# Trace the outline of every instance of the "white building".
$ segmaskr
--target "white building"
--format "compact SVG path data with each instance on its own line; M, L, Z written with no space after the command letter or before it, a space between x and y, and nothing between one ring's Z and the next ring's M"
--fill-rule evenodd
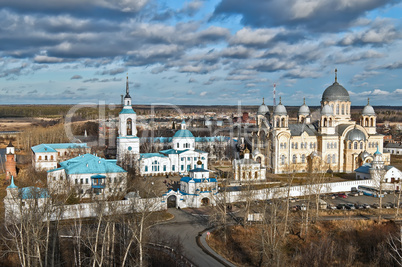
M80 198L102 198L119 195L124 195L127 188L127 172L116 164L116 160L107 160L91 154L85 154L60 163L60 168L48 170L47 181L49 191L56 194L63 193L67 193L72 190L78 194L79 194Z
M357 180L366 179L373 179L374 184L378 186L381 182L377 180L382 179L381 183L382 183L385 189L396 190L400 190L400 184L402 177L402 172L394 166L388 165L385 166L382 158L382 154L378 150L374 154L374 159L372 163L367 163L361 166L355 170Z
M131 97L129 94L128 78L127 76L126 87L126 94L124 98L123 108L119 115L119 135L117 138L117 158L120 163L127 158L138 157L140 144L139 139L137 136L136 121L136 114L132 107Z
M215 205L216 196L218 193L218 184L216 178L210 178L209 175L210 171L206 169L202 168L202 161L197 161L197 167L189 171L189 176L181 178L180 183L180 190L176 191L171 190L164 195L168 201L167 206L169 207L184 208L189 207L198 208L204 206Z
M250 158L250 152L246 147L244 157L243 159L236 159L233 161L234 177L235 181L260 181L266 179L266 168L262 166L261 162L264 162L264 160L260 160L264 157L258 151L258 149L255 150L253 154L253 158ZM255 159L259 160L258 163Z
M176 132L172 139L172 148L170 149L159 151L159 153L141 153L139 160L140 175L144 176L151 175L163 175L175 173L187 173L191 170L197 168L197 161L200 160L202 168L208 168L208 153L197 149L195 149L195 138L191 132L187 130L185 120L181 124L181 130Z
M388 144L384 146L384 152L389 153L395 155L402 155L402 143L388 143Z
M58 163L64 160L71 158L80 154L84 154L90 152L90 148L88 147L86 143L57 143L53 144L42 144L31 147L32 153L33 151L32 162L33 166L37 171L42 170L48 170L56 168Z

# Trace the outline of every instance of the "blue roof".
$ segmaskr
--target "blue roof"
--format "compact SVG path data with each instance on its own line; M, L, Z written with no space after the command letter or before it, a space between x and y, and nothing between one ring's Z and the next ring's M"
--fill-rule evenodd
M187 183L191 180L192 180L196 183L207 182L217 182L216 178L205 178L193 179L190 177L184 177L180 179L180 181L187 182Z
M207 153L207 152L197 149L193 150L198 153L203 153L203 154Z
M121 112L118 114L136 114L136 112L131 108L133 107L128 107L130 108L123 108Z
M115 173L126 172L125 170L111 161L109 161L91 154L86 154L70 159L60 163L61 167L65 170L67 174L81 174L102 173Z
M15 189L13 188L18 188L14 183L14 178L15 177L11 176L11 181L10 185L6 188Z
M182 150L168 149L166 150L159 151L161 152L159 153L166 154L180 154L184 152L189 151L189 149Z
M54 144L42 144L35 146L31 147L31 150L35 153L55 152L57 152L56 149L66 149L85 148L89 148L86 143L56 143Z
M49 195L47 189L36 187L31 186L29 187L21 188L19 191L22 199L32 199L45 198L49 198Z
M106 178L106 176L104 175L97 174L90 177L96 179Z
M159 153L141 153L140 155L140 159L147 158L157 157L161 157L165 158L167 157Z
M176 138L194 138L193 134L188 130L186 129L184 130L180 130L175 133L173 137Z
M354 170L356 171L355 172L365 173L369 173L369 169L371 168L371 164L366 164L368 163L364 164L358 168Z

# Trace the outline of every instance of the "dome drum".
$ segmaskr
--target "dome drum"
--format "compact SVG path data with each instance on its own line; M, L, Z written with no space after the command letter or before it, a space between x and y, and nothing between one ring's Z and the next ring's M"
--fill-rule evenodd
M365 135L361 130L355 128L348 132L348 134L346 136L346 140L353 141L364 141L366 140L366 136Z

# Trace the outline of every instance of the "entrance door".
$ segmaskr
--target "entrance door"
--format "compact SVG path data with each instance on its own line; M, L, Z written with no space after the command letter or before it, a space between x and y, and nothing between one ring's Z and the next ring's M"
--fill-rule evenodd
M167 202L167 207L170 208L176 208L177 197L174 195L172 195L168 197Z
M209 198L203 198L201 201L202 206L207 206L211 203L210 202Z

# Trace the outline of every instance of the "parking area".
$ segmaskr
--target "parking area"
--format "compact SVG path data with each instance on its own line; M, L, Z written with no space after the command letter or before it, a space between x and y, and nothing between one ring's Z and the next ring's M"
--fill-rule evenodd
M378 197L369 196L361 194L348 192L344 192L344 193L324 195L320 195L320 209L365 209L378 208L379 201ZM398 195L393 192L384 195L382 199L382 204L383 208L396 208L398 201ZM307 200L301 198L301 199L296 198L291 200L290 206L292 210L300 210L300 207L303 207ZM402 208L402 205L399 206ZM401 202L402 204L402 197ZM312 204L315 205L315 203Z

